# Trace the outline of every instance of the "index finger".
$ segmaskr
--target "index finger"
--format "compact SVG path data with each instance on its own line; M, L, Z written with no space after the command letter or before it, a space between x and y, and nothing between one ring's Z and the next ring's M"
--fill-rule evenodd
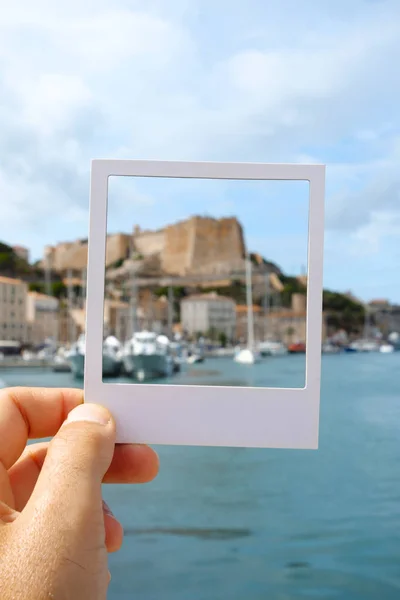
M71 388L30 388L16 387L0 390L0 461L7 471L22 454L28 439L38 439L55 435L71 410L83 402L83 390Z

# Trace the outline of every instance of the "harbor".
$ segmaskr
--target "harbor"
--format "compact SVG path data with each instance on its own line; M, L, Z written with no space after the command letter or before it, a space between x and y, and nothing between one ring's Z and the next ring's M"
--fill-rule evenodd
M134 487L111 485L104 486L104 497L125 527L125 539L121 552L110 556L111 581L109 600L123 600L134 597L186 600L188 589L193 600L212 597L239 600L246 598L279 597L283 594L288 598L335 597L344 600L398 600L400 587L398 530L400 521L398 464L400 460L398 437L400 418L398 387L400 353L385 354L375 352L324 355L322 359L322 384L319 451L315 452L192 447L156 447L160 457L160 474L153 483ZM193 380L191 372L204 373L195 379L205 385L220 382L232 385L287 385L289 369L292 385L302 382L304 355L292 355L247 366L218 358L189 369L186 384ZM4 369L0 375L8 385L61 386L83 386L83 381L72 379L70 374L40 369ZM175 384L182 374L170 382Z

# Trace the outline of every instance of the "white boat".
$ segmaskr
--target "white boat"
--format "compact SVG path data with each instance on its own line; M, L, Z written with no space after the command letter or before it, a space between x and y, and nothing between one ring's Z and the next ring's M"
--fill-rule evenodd
M70 365L73 375L78 378L82 378L84 375L85 344L85 335L81 334L76 342L72 345L70 349L66 354L67 360Z
M237 362L243 364L253 364L260 361L260 356L256 351L252 350L249 348L243 348L245 349L241 349L235 354L234 359Z
M121 371L122 365L122 355L121 346L118 340L114 336L110 336L103 341L103 364L102 373L104 377L117 377ZM76 343L72 346L70 351L66 355L67 360L75 377L82 378L84 374L85 348L85 335L81 334Z
M400 350L400 334L397 332L393 332L389 334L388 339L389 343L394 346L394 350Z
M379 349L380 352L383 353L390 353L394 352L395 349L393 345L389 344L382 344Z
M103 376L108 377L115 377L119 375L121 371L123 365L122 358L122 348L120 343L118 339L114 336L108 336L103 343Z
M187 363L190 364L196 364L204 362L204 357L202 354L194 353L187 357Z
M350 344L349 348L354 351L361 352L375 352L379 351L379 345L377 342L364 339L362 339L354 342Z
M341 352L341 351L340 347L330 343L331 342L327 342L322 345L322 353L325 354L337 354Z
M267 341L262 342L261 341L258 348L261 355L264 356L271 356L286 355L288 352L287 347L283 343L275 341Z
M5 384L4 380L0 379L0 389L3 389L7 387L6 382Z
M125 344L123 352L123 361L125 370L127 374L141 381L148 379L152 379L170 376L174 370L174 362L170 347L169 339L166 336L147 331L136 332L131 339Z
M253 308L252 291L251 262L250 258L246 258L246 289L247 311L247 347L243 349L238 349L234 356L234 361L243 364L253 364L260 361L261 357L259 353L255 350L254 337Z
M60 347L54 357L52 364L52 370L55 372L71 372L71 366L68 361L67 357L67 353L64 347Z

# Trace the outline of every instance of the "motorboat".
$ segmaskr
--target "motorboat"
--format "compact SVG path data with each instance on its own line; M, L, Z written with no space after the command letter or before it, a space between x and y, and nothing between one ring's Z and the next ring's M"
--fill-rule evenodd
M68 360L67 356L67 352L64 347L60 347L54 357L52 363L52 370L55 372L71 372L71 366Z
M288 352L291 354L304 354L306 351L306 346L305 344L300 342L301 343L294 343L289 345L288 348Z
M66 355L67 360L70 365L73 375L77 378L83 378L84 374L85 347L85 335L81 334L78 339L71 347L67 352Z
M171 376L174 370L174 361L170 346L170 342L167 336L148 331L135 332L133 336L125 345L123 351L123 362L126 373L141 382L145 380Z
M322 353L325 354L337 354L341 352L341 350L340 346L338 346L329 342L327 342L322 345Z
M193 353L187 357L187 363L190 364L196 364L204 362L204 355L199 353Z
M400 350L400 334L397 332L393 332L389 334L388 339L389 344L391 344L394 348L394 350Z
M380 353L393 353L395 349L393 345L391 344L385 344L381 344L381 345L379 349Z
M273 341L267 340L268 341L260 342L258 348L261 356L275 356L286 355L288 352L287 347L282 343L277 341Z
M379 344L375 341L373 340L362 339L352 342L349 346L350 350L352 350L356 352L374 352L379 351Z
M103 376L108 377L115 377L119 375L121 371L123 365L122 356L122 349L121 344L118 339L114 336L110 335L104 340L103 345Z
M122 354L120 342L113 336L108 336L103 343L103 360L102 373L104 377L117 377L121 371L122 365ZM81 334L76 342L66 354L67 360L75 377L80 378L84 377L85 347L86 343L85 334Z

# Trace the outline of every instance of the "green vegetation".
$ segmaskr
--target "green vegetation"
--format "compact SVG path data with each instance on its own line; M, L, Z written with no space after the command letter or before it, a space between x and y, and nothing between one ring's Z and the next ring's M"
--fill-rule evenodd
M298 293L306 295L306 288L296 277L281 275L280 278L281 281L284 286L281 296L281 300L282 306L286 308L290 308L292 300L292 295Z
M24 259L20 257L14 252L13 248L4 243L0 243L0 273L10 276L21 276L30 273L31 269L30 265Z
M356 302L347 296L339 293L326 290L323 291L323 309L328 313L327 318L327 326L337 329L343 329L350 333L360 332L363 326L365 317L365 310L363 305Z
M125 259L122 258L109 265L108 269L115 269L120 268L123 264Z
M67 292L67 288L62 281L56 281L51 283L51 295L57 298L65 297ZM32 282L28 284L29 291L35 291L46 295L46 287L44 282Z

